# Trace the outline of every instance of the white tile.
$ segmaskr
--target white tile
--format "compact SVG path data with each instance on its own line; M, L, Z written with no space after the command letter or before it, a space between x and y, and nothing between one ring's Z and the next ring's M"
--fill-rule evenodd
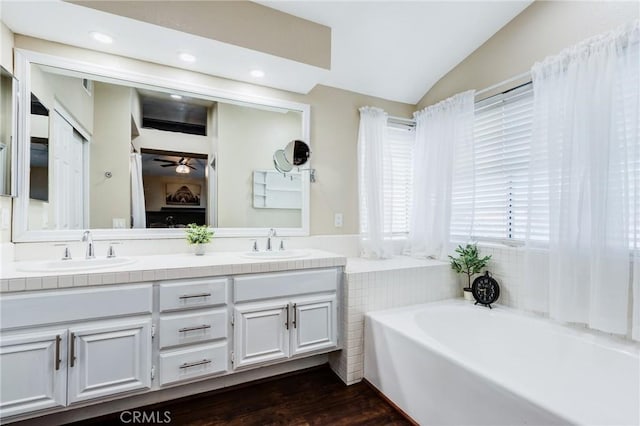
M26 281L26 290L37 290L42 289L42 279L39 277L36 277L32 278L27 278Z
M156 276L155 271L152 270L142 271L142 280L146 282L150 281L154 281Z
M73 277L68 275L58 276L58 287L61 288L68 287L72 287L73 285Z
M80 274L82 275L77 275L73 276L73 285L74 287L83 286L87 286L88 284L88 276L84 274Z
M115 273L103 273L102 276L102 283L105 284L111 284L115 283L116 275Z
M159 269L155 271L155 280L163 280L167 279L167 270L165 269Z
M26 279L24 278L18 278L14 279L10 279L9 282L9 291L24 291L26 288Z
M53 289L58 287L58 277L53 276L55 277L43 277L42 282L42 288L45 289Z
M115 278L115 282L118 283L125 283L130 281L129 276L130 276L129 272L117 272Z
M94 285L101 285L102 283L102 274L89 274L88 277L88 284L93 286Z
M129 281L132 282L139 282L143 281L143 276L142 271L133 271L129 272Z
M0 282L0 291L7 292L5 291L9 291L9 280L7 279L1 279Z

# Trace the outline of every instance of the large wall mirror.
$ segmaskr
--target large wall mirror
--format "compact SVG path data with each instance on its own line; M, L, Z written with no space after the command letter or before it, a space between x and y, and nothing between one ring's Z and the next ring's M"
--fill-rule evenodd
M272 155L275 150L296 139L309 140L309 105L223 93L207 87L194 87L179 81L163 80L122 70L107 69L28 51L17 51L16 71L23 82L19 98L31 106L19 115L19 124L24 130L20 143L20 188L14 216L14 241L72 240L80 237L82 229L92 229L96 238L182 238L182 229L189 223L206 224L216 228L217 236L261 236L269 228L278 228L280 235L308 235L309 217L309 175L304 171L281 174L274 169Z
M10 196L15 195L16 191L15 181L13 171L13 166L15 162L16 152L14 142L16 138L17 94L18 85L17 81L11 73L4 68L0 66L0 196Z

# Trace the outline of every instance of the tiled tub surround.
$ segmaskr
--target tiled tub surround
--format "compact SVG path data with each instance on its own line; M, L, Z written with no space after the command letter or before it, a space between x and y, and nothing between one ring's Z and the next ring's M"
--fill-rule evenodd
M275 259L261 260L242 257L242 252L209 253L203 256L186 253L181 253L170 255L132 256L134 263L116 267L77 272L20 272L20 262L6 263L0 271L0 292L11 292L117 284L147 281L160 281L170 279L193 278L269 272L341 266L346 265L346 258L335 254L319 250L308 249L304 257L293 259Z
M344 290L341 304L343 308L341 321L345 337L342 351L330 354L330 362L333 369L345 383L352 384L360 381L363 376L364 338L364 314L371 311L436 301L460 296L460 286L448 263L439 261L417 259L401 256L383 260L371 260L349 257L343 281Z

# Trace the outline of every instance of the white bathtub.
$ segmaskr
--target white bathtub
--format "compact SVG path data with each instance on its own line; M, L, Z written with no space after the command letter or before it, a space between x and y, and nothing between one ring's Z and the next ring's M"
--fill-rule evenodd
M365 344L364 377L416 421L423 425L543 425L566 424L638 425L640 420L640 345L560 325L537 317L499 306L491 310L458 300L440 302L371 313L365 317Z

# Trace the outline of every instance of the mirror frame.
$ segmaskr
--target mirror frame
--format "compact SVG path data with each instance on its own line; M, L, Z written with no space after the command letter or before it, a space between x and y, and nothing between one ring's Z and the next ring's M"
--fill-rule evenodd
M10 146L10 178L9 193L0 193L0 197L15 198L18 196L18 183L17 185L18 175L17 171L18 167L18 147L19 143L18 126L20 110L20 101L19 97L20 83L15 74L3 67L0 67L6 72L11 75L12 81L12 97L11 138L9 142Z
M179 80L105 66L23 49L15 49L15 73L19 82L18 100L21 105L29 105L31 74L31 64L44 65L129 83L139 87L159 88L180 91L222 102L232 103L248 106L255 105L293 110L301 113L302 121L302 139L310 145L310 105L286 100L258 96L224 90L214 87L184 82ZM79 240L83 230L28 230L29 187L30 168L29 143L30 115L23 109L18 109L17 161L14 165L17 188L16 197L13 204L13 223L12 242L46 242ZM98 240L159 239L185 239L184 229L159 228L147 229L92 229L93 239ZM301 228L277 228L279 236L308 236L310 225L310 177L308 171L302 171L302 191ZM258 227L254 228L214 228L216 237L262 237L268 234L269 228Z

